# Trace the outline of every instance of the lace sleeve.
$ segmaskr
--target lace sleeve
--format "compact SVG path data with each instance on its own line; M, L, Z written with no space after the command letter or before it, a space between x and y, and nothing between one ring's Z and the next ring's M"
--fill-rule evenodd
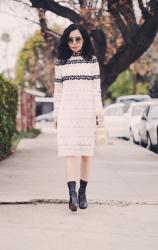
M60 104L62 92L63 83L62 78L61 69L61 65L59 65L59 61L57 60L55 64L55 70L54 85L54 117L56 117L57 119L58 115Z
M93 61L94 61L92 65L92 73L93 91L94 95L95 111L96 113L101 112L103 111L103 107L101 97L101 87L100 74L100 70L98 61L96 57L94 57Z

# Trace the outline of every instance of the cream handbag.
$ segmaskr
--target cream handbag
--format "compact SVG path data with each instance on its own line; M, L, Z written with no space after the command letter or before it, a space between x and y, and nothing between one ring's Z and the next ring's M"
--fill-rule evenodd
M108 139L107 134L105 127L105 125L103 124L99 125L96 125L95 136L95 144L98 145L103 145L107 144Z

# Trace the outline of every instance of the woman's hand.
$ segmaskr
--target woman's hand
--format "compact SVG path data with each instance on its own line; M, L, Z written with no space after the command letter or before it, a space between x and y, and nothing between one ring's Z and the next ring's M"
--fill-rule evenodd
M103 125L104 121L104 113L102 112L97 112L96 115L96 119L98 127L99 126Z

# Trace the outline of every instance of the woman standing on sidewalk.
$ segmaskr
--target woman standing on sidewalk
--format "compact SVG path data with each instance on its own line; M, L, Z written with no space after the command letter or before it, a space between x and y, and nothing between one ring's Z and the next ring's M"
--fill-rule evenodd
M103 108L101 100L100 75L98 59L94 56L92 44L89 35L82 25L76 24L72 24L67 28L65 29L59 43L57 59L55 65L54 94L54 105L55 125L57 129L57 134L58 156L61 157L65 157L66 165L66 175L70 198L69 203L69 209L73 211L77 211L78 203L80 209L85 209L88 205L86 197L86 188L88 181L90 163L94 148L95 142L95 136L96 116L99 123L103 123ZM76 172L75 165L77 156L81 156L80 177L80 187L78 191L78 197L76 191Z

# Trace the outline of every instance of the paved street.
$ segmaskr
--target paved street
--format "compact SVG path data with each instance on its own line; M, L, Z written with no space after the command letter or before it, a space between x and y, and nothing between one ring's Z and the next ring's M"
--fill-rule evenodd
M158 250L158 241L157 237L158 227L158 155L144 149L127 141L119 140L115 140L103 147L99 147L95 148L95 155L92 161L87 193L89 204L88 208L85 210L78 209L77 213L73 213L68 210L68 192L65 180L65 172L64 159L57 157L56 140L56 134L49 129L35 139L23 139L20 143L16 152L7 159L0 162L0 239L2 250L29 250L78 249L137 250ZM77 180L79 184L79 157L77 160Z

